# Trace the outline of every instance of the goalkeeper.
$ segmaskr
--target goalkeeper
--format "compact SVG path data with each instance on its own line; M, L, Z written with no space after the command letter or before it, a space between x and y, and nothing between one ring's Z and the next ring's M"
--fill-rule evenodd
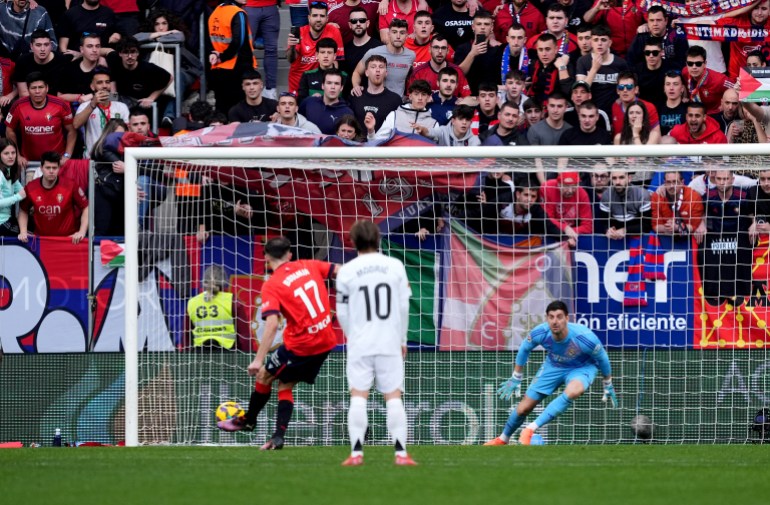
M506 445L514 432L523 424L526 417L543 399L551 395L556 389L565 384L563 393L549 403L542 413L522 430L518 441L523 445L530 445L532 436L537 429L553 420L568 409L576 399L588 390L596 375L598 366L604 378L604 401L610 400L612 407L617 407L617 399L611 379L611 368L607 353L596 335L585 326L568 322L568 307L563 301L553 301L546 308L546 322L535 327L519 349L516 357L513 376L501 385L497 392L502 400L508 400L514 395L519 398L524 369L531 350L540 345L548 352L546 360L540 368L524 397L510 415L500 436L483 444L491 446Z

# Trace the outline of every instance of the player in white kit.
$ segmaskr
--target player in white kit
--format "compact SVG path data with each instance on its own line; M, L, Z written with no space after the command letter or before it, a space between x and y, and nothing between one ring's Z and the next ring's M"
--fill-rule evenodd
M398 260L379 253L380 234L376 224L361 219L351 227L350 237L358 252L358 257L342 266L337 274L337 317L347 338L347 375L351 397L348 418L348 427L352 450L350 456L343 462L343 466L355 466L363 464L363 444L367 426L367 399L373 383L385 398L387 425L396 450L395 465L417 465L406 452L407 420L401 396L404 383L404 364L408 326L410 290L404 265Z

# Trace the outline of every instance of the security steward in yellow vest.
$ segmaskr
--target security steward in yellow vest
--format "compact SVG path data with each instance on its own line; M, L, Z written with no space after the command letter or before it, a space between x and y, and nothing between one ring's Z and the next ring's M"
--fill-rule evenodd
M188 316L192 325L192 338L193 347L197 349L212 348L234 349L236 345L236 317L233 300L233 294L222 291L226 286L226 280L224 270L217 266L211 266L204 272L203 281L204 291L188 301L187 308Z
M216 109L227 115L230 108L244 98L241 88L241 75L248 70L256 70L258 65L254 52L251 34L246 14L242 7L247 0L231 0L218 6L211 15L208 22L208 31L213 49L209 56L209 62L211 66L210 85L215 94L216 100Z

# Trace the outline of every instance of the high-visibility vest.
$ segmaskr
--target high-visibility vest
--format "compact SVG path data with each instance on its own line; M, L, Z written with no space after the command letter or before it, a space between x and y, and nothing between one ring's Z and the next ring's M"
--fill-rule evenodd
M246 15L244 10L237 6L228 4L222 4L215 9L211 15L208 22L209 33L213 48L213 50L221 54L228 48L232 41L232 22L235 16L239 13ZM238 57L238 53L230 59L225 61L220 61L211 66L212 70L217 69L223 69L232 70L235 66ZM252 68L257 68L257 60L253 55L254 51L251 34L249 28L248 23L243 27L246 31L245 36L250 47L253 61Z
M233 293L219 292L213 299L205 301L205 291L189 300L187 306L188 315L193 325L193 346L198 347L210 340L217 342L220 346L226 349L233 349L236 340L233 310Z
M179 197L201 197L201 185L192 181L189 176L189 172L187 170L180 168L176 168L174 171L174 177L176 182L175 187L175 194Z

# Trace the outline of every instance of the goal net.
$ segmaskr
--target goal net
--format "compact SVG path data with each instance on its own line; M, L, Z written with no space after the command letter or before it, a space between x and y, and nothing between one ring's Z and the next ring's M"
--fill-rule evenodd
M545 306L556 299L568 303L572 320L590 327L607 347L620 404L615 410L603 402L599 377L570 410L540 430L547 443L639 443L630 422L639 414L651 418L655 443L746 443L752 413L768 403L768 256L770 249L770 172L764 172L770 156L767 146L595 146L476 148L146 148L126 150L126 188L139 188L139 201L127 200L125 249L126 440L128 444L262 444L272 433L275 421L275 392L251 433L224 433L216 429L215 409L222 402L235 401L246 407L255 380L246 373L263 331L260 291L267 275L262 245L271 237L282 235L291 239L293 257L343 263L355 256L347 235L355 219L372 219L382 231L381 251L404 262L412 289L404 402L408 416L410 444L477 444L498 436L514 403L500 400L495 391L511 374L516 350L534 327L545 321ZM314 385L300 384L295 391L295 410L286 438L288 445L348 444L344 336L335 322L339 346L330 355ZM387 443L384 402L376 393L369 398L370 444ZM546 354L536 349L525 370L524 390L530 385ZM533 420L548 402L547 398L528 420ZM151 189L162 182L165 192Z

